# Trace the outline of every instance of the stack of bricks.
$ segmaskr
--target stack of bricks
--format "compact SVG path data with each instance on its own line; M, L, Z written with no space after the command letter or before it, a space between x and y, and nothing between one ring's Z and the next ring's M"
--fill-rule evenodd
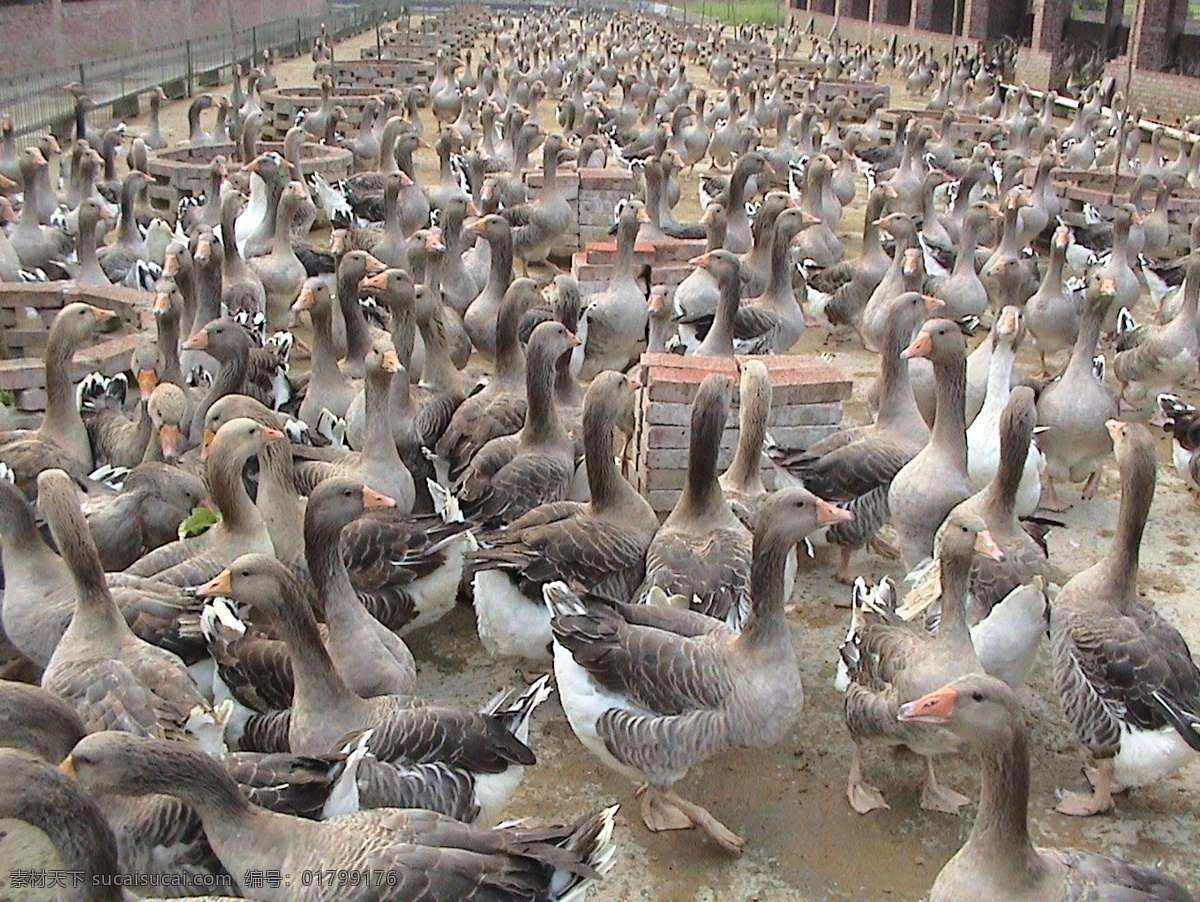
M686 477L691 405L700 382L711 372L724 372L734 385L734 402L721 441L718 468L724 470L731 463L738 438L737 390L739 379L738 362L756 358L766 364L772 385L772 406L767 430L778 445L789 448L805 448L838 429L842 418L842 402L851 395L851 381L844 373L818 357L803 355L769 355L753 358L682 357L670 354L643 354L637 371L641 386L636 412L634 436L630 443L633 455L631 481L660 517L665 516L677 502ZM776 483L770 464L764 462L764 483L769 487Z
M992 128L994 120L984 120L973 114L956 112L955 118L950 127L950 135L955 147L959 153L969 152L979 143L985 132ZM880 121L893 143L896 139L895 130L901 115L907 114L921 124L927 124L939 134L941 130L941 121L944 111L928 110L913 110L894 108L880 111ZM989 142L996 150L1005 150L1008 145L1007 137L1002 134L990 137Z
M432 61L420 59L394 59L390 60L362 60L340 61L333 63L330 68L335 90L360 89L378 92L389 89L406 87L417 84L427 84L433 81L436 67Z
M663 288L665 298L669 303L673 298L675 289L695 268L688 261L704 252L706 243L703 239L686 239L661 238L636 243L634 249L634 275L640 275L649 267L649 284ZM616 243L610 238L604 241L589 241L584 249L572 257L572 274L579 284L582 295L586 296L605 290L612 278L613 261L616 251Z
M299 112L304 108L311 112L319 109L322 102L321 90L315 86L305 87L268 89L259 93L264 118L262 132L263 139L281 141L293 124ZM334 103L343 108L347 115L341 130L356 130L362 120L364 106L369 98L379 93L376 89L367 87L337 89L333 96Z
M89 372L98 371L110 376L128 369L132 353L144 330L153 322L153 296L148 293L116 286L80 290L65 282L42 283L0 283L0 321L3 325L2 349L7 359L0 360L0 391L12 392L18 410L28 413L45 410L46 400L43 358L51 322L60 309L67 304L79 301L116 311L121 317L121 324L110 336L77 351L72 366L72 377L76 382Z

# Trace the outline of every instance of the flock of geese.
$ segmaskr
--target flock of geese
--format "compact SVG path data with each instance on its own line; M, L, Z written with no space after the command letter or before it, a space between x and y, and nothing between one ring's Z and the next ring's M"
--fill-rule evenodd
M1173 434L1175 466L1200 496L1200 414L1173 392L1196 379L1200 253L1177 254L1167 214L1172 195L1200 187L1200 140L1166 160L1157 130L1145 152L1135 110L1088 87L1071 122L1055 119L1055 98L1004 85L969 48L948 59L916 46L865 47L791 30L686 31L634 15L494 19L462 59L439 53L434 81L370 98L355 136L314 48L323 100L286 134L283 153L258 153L259 91L278 83L269 59L237 76L232 98L197 97L189 111L189 146L215 144L207 193L167 217L145 205L145 159L164 145L155 90L147 130L93 129L86 92L76 84L77 140L64 152L47 136L20 150L9 119L0 138L0 280L68 278L82 288L120 283L153 291L156 328L136 345L127 375L71 382L73 355L111 327L113 312L84 302L63 307L46 336L46 411L38 426L0 434L0 515L8 669L35 682L0 682L0 817L24 820L49 836L65 869L86 875L70 899L123 898L117 875L154 876L154 891L280 899L579 899L613 867L615 805L557 827L498 821L536 755L527 742L533 713L556 690L575 736L603 764L634 782L649 830L697 829L735 853L746 840L672 788L697 764L728 750L772 746L793 734L805 704L789 605L798 550L817 537L839 548L838 579L852 587L851 625L835 658L853 749L846 796L857 813L888 806L869 779L864 750L905 746L928 761L921 806L954 814L970 800L937 780L935 760L972 750L982 761L982 789L970 837L933 883L933 900L1192 899L1166 874L1088 851L1035 848L1028 833L1029 747L1018 695L1048 634L1055 690L1093 770L1091 793L1063 795L1062 814L1101 814L1118 793L1165 779L1200 752L1200 675L1182 635L1137 593L1139 549L1157 482L1150 417ZM703 378L691 406L686 480L664 523L623 475L619 435L632 435L639 385L632 369L644 350L739 359L738 450L723 474L717 462L735 385L719 372ZM872 421L795 450L771 441L771 379L758 355L787 353L814 326L879 355ZM415 693L417 664L403 637L444 617L462 594L472 601L482 646L522 667L528 680L478 709ZM609 164L634 169L640 191L613 211L614 258L607 286L590 296L548 260L574 222L558 168ZM1043 514L1067 509L1063 484L1082 482L1090 500L1110 452L1120 468L1121 502L1109 550L1054 588ZM823 79L869 79L898 76L934 113L900 112L890 131L878 102L855 124L842 98L822 108L806 99ZM1058 166L1120 170L1134 185L1112 220L1064 210L1050 179ZM668 238L705 239L693 272L672 292L645 282L635 245ZM336 184L302 174L300 148L312 140L350 147L357 173ZM903 560L908 586L856 577L851 557L862 549ZM680 174L704 163L702 218L679 221ZM753 61L776 55L811 59L822 73L805 84ZM861 249L848 256L838 224L866 187ZM956 144L956 121L970 115L983 129L973 148ZM527 200L523 175L540 145L543 187ZM432 144L439 176L422 185L413 159ZM1040 374L1016 366L1023 342L1040 353ZM968 336L987 322L991 333L968 354ZM289 331L301 317L311 321L310 343ZM309 235L323 221L333 225L329 246ZM692 81L704 69L717 87L712 96ZM297 347L312 357L307 373L292 366ZM777 488L764 485L764 450Z

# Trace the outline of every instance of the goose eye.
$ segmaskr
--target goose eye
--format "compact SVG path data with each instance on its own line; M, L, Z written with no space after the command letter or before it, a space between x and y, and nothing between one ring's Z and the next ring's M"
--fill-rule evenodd
M983 702L983 694L977 690L972 693L972 699L977 702Z

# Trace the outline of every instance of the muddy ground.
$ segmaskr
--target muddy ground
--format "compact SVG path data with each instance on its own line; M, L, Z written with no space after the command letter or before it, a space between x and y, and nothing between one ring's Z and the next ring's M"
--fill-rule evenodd
M536 714L530 741L539 756L506 814L512 818L572 819L587 810L619 802L617 864L593 898L608 900L732 900L919 899L925 895L939 869L969 833L974 807L958 817L920 811L916 799L924 768L919 759L868 752L866 770L891 804L891 809L862 817L850 810L843 793L851 745L842 720L841 696L832 688L838 648L846 629L848 592L831 578L836 560L829 549L820 549L798 576L791 620L807 696L805 718L793 734L773 749L730 754L697 767L676 788L749 840L745 853L735 858L694 832L651 835L640 822L631 784L602 767L576 740L553 697ZM1147 864L1160 864L1200 891L1200 862L1195 855L1195 837L1200 835L1200 770L1193 764L1171 779L1121 798L1111 813L1084 821L1053 812L1060 789L1085 790L1081 752L1061 713L1049 676L1049 652L1044 648L1030 683L1021 693L1033 742L1031 817L1034 840L1047 845L1075 845ZM1169 442L1160 441L1160 483L1143 546L1140 587L1194 644L1200 644L1200 613L1189 599L1198 573L1194 548L1199 511L1171 466ZM430 697L475 705L519 680L511 663L489 661L476 638L472 610L462 605L437 627L411 638L420 667L420 691ZM1051 557L1058 583L1094 561L1105 549L1115 523L1120 481L1111 460L1097 497L1062 515L1067 527L1050 534ZM802 353L827 353L854 381L854 395L844 411L847 424L866 421L865 393L877 370L877 358L855 342L826 346L818 329L811 329L796 349ZM950 759L940 768L943 781L975 798L979 784L974 762ZM305 56L276 67L282 85L311 84L312 63ZM858 246L866 187L840 224L851 255ZM171 141L186 138L186 104L165 105L162 124ZM679 219L696 219L699 213L694 179L686 180ZM867 556L859 564L873 576L900 575L898 566ZM369 33L338 46L339 56L357 56L357 48L375 40ZM423 175L436 175L436 158L427 150L417 157ZM892 82L893 104L909 104L901 84ZM702 71L693 68L693 81L713 87ZM544 123L551 128L554 103L546 101ZM1195 403L1200 393L1195 383L1182 390ZM1033 372L1036 361L1024 354L1021 362Z

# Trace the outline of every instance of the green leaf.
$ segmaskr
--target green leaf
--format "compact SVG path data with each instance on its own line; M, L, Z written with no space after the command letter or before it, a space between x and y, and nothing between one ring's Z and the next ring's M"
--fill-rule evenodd
M196 507L187 518L180 523L178 530L179 539L198 536L222 519L217 512L207 507Z

